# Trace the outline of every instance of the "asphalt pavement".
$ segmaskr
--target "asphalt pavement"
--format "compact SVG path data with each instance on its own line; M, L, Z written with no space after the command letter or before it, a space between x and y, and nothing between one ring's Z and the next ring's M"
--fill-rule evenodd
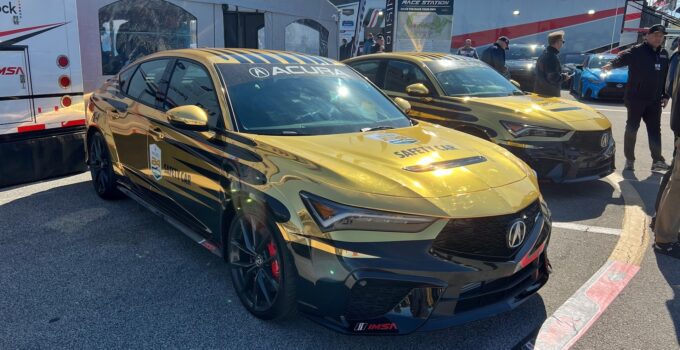
M518 309L492 318L445 330L394 337L349 336L337 334L299 315L282 322L264 322L249 315L239 302L229 280L224 262L131 200L103 201L96 196L89 181L89 173L0 190L0 313L3 325L0 329L0 349L31 348L236 348L261 349L284 348L408 348L509 349L517 346L578 290L607 260L619 238L615 232L622 227L625 203L616 186L606 180L570 185L543 185L542 190L559 225L554 229L549 254L554 270L548 285ZM640 271L574 348L581 349L679 349L680 313L680 261L656 255L648 248ZM660 176L651 173L645 132L641 129L637 144L638 161L637 172L618 172L633 184L645 203L644 211L651 214ZM617 144L617 167L623 168L622 140L626 109L621 105L590 102L611 119ZM664 116L664 153L670 161L672 147L667 112Z

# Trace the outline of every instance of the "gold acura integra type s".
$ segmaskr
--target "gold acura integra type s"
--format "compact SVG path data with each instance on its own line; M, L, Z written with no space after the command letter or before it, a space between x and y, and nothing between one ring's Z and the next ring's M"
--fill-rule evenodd
M579 102L524 93L486 64L476 59L439 53L400 53L373 54L350 59L344 62L364 75L391 97L400 97L409 101L412 107L409 115L415 118L453 128L486 139L506 148L536 170L540 179L555 182L575 182L593 180L609 175L614 171L615 144L611 134L611 123L604 115Z
M518 306L547 282L549 265L546 254L551 228L549 211L542 199L533 170L499 146L441 126L410 120L402 111L409 103L395 103L351 68L326 58L287 52L235 49L188 49L153 54L129 65L92 95L88 102L88 160L96 193L105 199L125 195L141 203L227 262L235 290L247 311L262 319L281 318L296 310L335 330L350 333L407 333L420 329L436 329L493 315Z

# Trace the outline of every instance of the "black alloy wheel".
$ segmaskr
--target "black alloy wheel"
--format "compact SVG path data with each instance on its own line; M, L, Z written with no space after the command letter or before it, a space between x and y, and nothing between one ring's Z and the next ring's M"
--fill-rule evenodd
M292 260L274 226L256 214L239 214L232 222L229 234L227 250L232 282L240 299L249 312L259 318L266 319L276 319L288 316L296 305L294 294L294 270Z
M91 137L89 148L89 152L88 163L90 170L92 181L96 192L101 198L108 199L113 199L122 197L122 193L117 189L117 185L110 154L103 135L96 131Z

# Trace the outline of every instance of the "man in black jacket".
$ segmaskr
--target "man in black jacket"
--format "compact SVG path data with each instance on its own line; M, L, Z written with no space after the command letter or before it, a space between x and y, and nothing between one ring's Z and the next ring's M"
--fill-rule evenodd
M534 86L534 92L540 95L556 97L560 97L561 87L562 83L570 78L570 76L562 72L562 66L558 57L559 52L565 42L564 39L564 31L559 31L548 34L548 46L538 59L535 67L536 78Z
M489 65L508 79L510 77L508 69L505 62L505 52L509 47L509 39L504 36L500 36L497 40L493 45L489 47L482 53L481 60Z
M660 125L662 108L666 106L669 97L664 90L669 59L667 51L661 47L666 31L662 25L655 25L649 28L644 42L620 53L618 57L601 68L606 72L613 68L628 66L629 70L624 99L628 111L624 143L624 152L626 159L626 164L624 170L634 170L635 157L634 152L637 134L641 121L645 122L649 141L649 145L653 163L651 170L655 172L666 172L669 168L662 155Z

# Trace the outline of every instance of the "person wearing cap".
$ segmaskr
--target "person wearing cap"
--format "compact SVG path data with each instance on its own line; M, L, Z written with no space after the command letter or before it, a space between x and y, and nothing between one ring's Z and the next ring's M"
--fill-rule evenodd
M465 56L468 57L478 59L478 57L477 52L475 48L471 46L472 42L471 39L466 39L465 42L464 47L459 48L457 52L457 55Z
M625 170L634 171L635 157L634 153L638 129L643 120L645 123L649 140L649 146L653 163L651 168L652 172L662 172L670 169L662 154L660 125L662 108L666 106L669 98L665 90L665 84L669 61L669 56L667 51L660 46L667 31L661 24L650 27L645 37L645 42L622 52L609 63L602 67L603 75L613 68L628 67L629 72L624 97L624 101L627 108L627 119L624 137L624 154L626 159Z
M481 60L489 65L508 79L510 76L509 71L506 65L505 56L505 51L509 49L509 44L510 42L508 38L504 36L500 36L495 43L483 51L481 58Z
M535 69L536 77L534 88L534 92L540 95L555 97L560 97L562 82L569 80L570 76L562 72L562 67L558 55L560 50L565 42L564 37L564 31L558 31L548 34L548 46L537 60Z

